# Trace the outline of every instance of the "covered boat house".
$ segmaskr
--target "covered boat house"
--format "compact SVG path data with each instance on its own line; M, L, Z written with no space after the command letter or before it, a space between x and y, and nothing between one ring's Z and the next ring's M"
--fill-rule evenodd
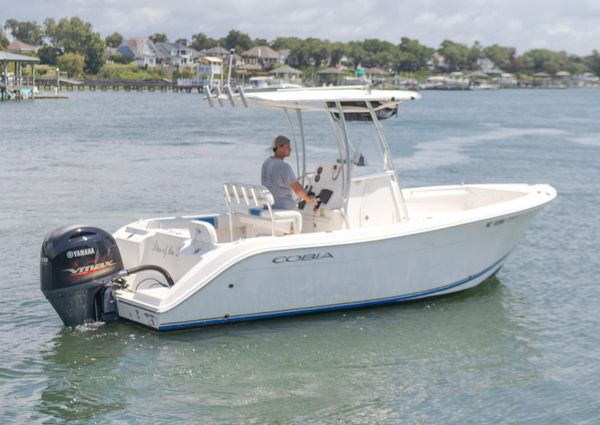
M0 101L15 99L18 100L26 98L33 98L33 94L35 83L35 76L34 67L40 60L35 57L26 56L7 52L0 52ZM23 75L23 67L29 65L32 67L31 77L27 77ZM12 68L12 72L9 72L9 68Z

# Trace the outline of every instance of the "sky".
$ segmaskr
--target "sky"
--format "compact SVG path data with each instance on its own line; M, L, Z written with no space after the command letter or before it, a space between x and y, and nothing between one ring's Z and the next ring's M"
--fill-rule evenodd
M173 41L179 38L191 39L192 34L203 33L214 38L224 37L232 28L247 33L250 37L271 40L279 36L313 37L335 41L346 41L374 38L399 43L401 37L413 38L430 47L437 47L446 39L471 46L477 40L484 46L495 44L516 48L519 54L534 48L544 48L579 55L589 55L594 49L600 51L600 0L358 0L338 1L316 0L220 0L216 1L186 0L0 0L0 24L10 18L41 23L48 17L55 18L77 16L88 22L104 37L114 32L121 33L125 38L164 33Z

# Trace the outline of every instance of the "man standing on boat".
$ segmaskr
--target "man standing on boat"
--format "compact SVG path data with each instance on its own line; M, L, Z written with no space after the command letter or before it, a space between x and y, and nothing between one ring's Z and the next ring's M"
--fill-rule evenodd
M261 174L261 184L270 190L274 198L274 203L273 208L278 209L286 209L291 210L296 209L296 203L293 197L292 191L301 199L308 203L312 203L316 201L316 197L307 194L299 182L298 182L290 165L283 160L290 155L291 151L290 139L280 134L272 140L271 147L273 151L273 156L266 159L262 165Z

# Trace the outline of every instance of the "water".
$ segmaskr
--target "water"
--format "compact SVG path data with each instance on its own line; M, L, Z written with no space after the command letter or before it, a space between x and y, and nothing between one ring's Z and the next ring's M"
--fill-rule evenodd
M0 399L0 423L203 423L210 424L233 423L586 424L600 423L600 303L599 268L600 97L597 89L424 93L424 100L401 106L401 115L384 123L393 154L404 186L486 182L540 182L554 184L560 195L534 221L498 276L473 290L445 298L411 304L257 322L163 334L122 322L83 330L66 330L39 290L39 250L45 233L65 223L91 223L111 231L137 218L223 209L221 185L225 180L255 182L270 139L287 128L281 113L258 110L209 109L197 95L162 93L72 93L70 99L0 104ZM312 140L325 140L330 127L320 116L306 118Z

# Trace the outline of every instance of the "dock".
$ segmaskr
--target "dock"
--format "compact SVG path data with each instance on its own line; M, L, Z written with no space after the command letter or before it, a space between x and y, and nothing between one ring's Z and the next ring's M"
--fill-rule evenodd
M62 94L56 93L58 94L48 93L34 93L33 95L33 99L67 99L70 97L69 96Z
M77 80L60 77L60 90L71 91L127 91L144 92L142 91L154 92L158 91L163 92L202 93L203 86L197 85L181 85L169 80L135 81L127 80ZM57 83L57 79L48 79L38 78L37 85L40 89L47 90L56 89Z
M203 86L192 84L179 84L168 79L145 81L117 80L79 80L72 78L68 78L66 74L57 72L56 77L51 78L43 77L36 80L35 73L35 64L40 62L38 58L5 52L0 52L0 101L32 99L64 99L69 97L60 91L114 91L159 92L203 93ZM23 76L23 66L32 66L31 76ZM37 92L38 89L45 92Z

